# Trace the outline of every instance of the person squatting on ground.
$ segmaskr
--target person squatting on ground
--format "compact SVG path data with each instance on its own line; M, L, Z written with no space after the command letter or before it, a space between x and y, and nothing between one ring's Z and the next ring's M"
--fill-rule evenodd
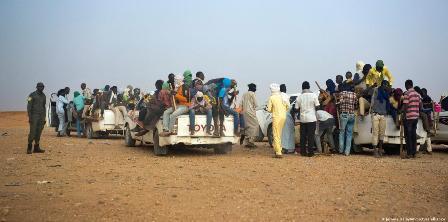
M339 116L340 121L339 144L339 153L348 156L350 153L351 145L352 141L353 131L355 120L355 116L356 96L354 92L351 92L349 87L341 87L342 92L339 95L339 103L338 101L340 112Z
M267 109L268 112L272 113L272 118L273 140L273 146L275 153L274 157L278 158L282 158L282 149L281 142L282 130L285 123L286 117L286 112L288 108L288 104L285 103L280 93L280 88L278 84L272 83L270 86L271 91L271 95L268 100Z
M65 105L69 104L69 102L66 97L66 90L64 89L62 89L58 91L58 98L56 104L56 113L58 117L59 123L58 132L57 136L60 137L65 136L66 134L66 119L65 114L66 112L64 108Z
M314 156L314 148L316 124L317 119L316 116L316 109L320 104L318 98L316 94L310 91L310 86L309 82L305 81L302 84L302 93L297 97L295 107L300 113L300 153L302 156L306 156L310 157Z
M205 114L206 116L206 135L212 135L211 132L212 112L212 107L210 103L205 99L203 94L201 91L197 91L199 92L196 92L194 97L189 108L189 118L190 124L189 128L190 132L190 135L194 136L196 129L195 120L196 114Z
M254 148L256 147L255 143L255 139L259 134L259 124L256 115L257 103L256 96L255 91L256 93L256 85L252 83L248 85L248 90L247 92L243 94L242 101L242 112L245 118L245 133L246 137L244 142L246 147L250 148Z
M29 122L28 120L30 126L28 138L27 154L38 153L42 153L46 151L40 148L40 138L45 124L46 102L46 97L43 91L44 89L44 84L40 81L36 86L36 90L29 95L27 99L27 111ZM34 140L34 151L32 145Z

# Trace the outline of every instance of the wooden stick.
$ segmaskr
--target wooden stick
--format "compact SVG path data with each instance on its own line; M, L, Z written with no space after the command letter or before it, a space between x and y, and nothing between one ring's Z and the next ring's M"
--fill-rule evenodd
M398 116L399 120L400 136L400 157L403 158L405 157L404 149L403 144L404 131L403 122L403 114L401 114Z
M337 99L336 95L333 95L333 96L335 100L335 104L337 115L338 122L338 126L339 130L341 128L340 117L339 112Z
M174 95L171 95L172 102L173 104L173 108L174 110L173 111L177 109L175 97ZM172 85L170 84L172 83L169 83L170 89L170 95L171 93L171 92L173 89Z

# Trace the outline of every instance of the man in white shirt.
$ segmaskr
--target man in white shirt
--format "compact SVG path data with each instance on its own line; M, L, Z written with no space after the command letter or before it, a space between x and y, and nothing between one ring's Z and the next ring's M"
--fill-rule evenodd
M335 120L333 116L329 113L323 110L319 110L316 112L317 122L317 128L315 132L315 140L318 152L322 153L321 137L324 133L326 137L326 140L329 144L330 148L334 150L335 149L334 142L333 133L335 124ZM324 150L324 153L328 153L328 150Z
M314 136L316 128L316 120L317 122L316 113L316 108L320 105L318 100L318 96L314 93L310 91L310 86L309 82L305 81L302 84L302 94L297 97L295 107L300 113L300 153L302 156L306 156L310 157L314 156L314 144L315 140Z

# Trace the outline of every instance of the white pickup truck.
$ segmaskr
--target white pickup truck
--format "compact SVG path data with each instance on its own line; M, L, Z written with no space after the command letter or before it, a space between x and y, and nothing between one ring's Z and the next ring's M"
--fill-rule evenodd
M353 133L354 144L353 148L355 152L361 151L362 147L367 145L367 146L371 145L372 139L372 120L370 114L362 118L357 115L357 132ZM386 116L386 128L384 140L384 144L395 145L397 148L400 144L400 130L396 126L391 116ZM418 149L427 142L427 132L423 128L422 121L419 119L417 126L417 139ZM403 145L405 144L405 140L403 137Z
M117 130L115 127L115 115L113 111L108 109L104 110L103 119L93 118L85 118L85 127L84 131L87 138L92 139L90 138L95 138L101 136L106 136L110 134L123 135L125 131L125 125L126 121L130 121L129 117L125 117L123 118L121 114L118 119L118 124L119 128ZM100 110L96 110L94 116L98 116Z
M225 154L232 151L232 145L238 141L238 137L234 137L233 124L233 117L225 117L224 124L224 135L220 137L207 136L205 132L206 126L206 115L196 115L195 126L195 130L196 132L194 136L190 136L189 127L189 115L182 115L177 118L175 128L177 131L177 135L173 135L165 137L158 136L161 131L162 133L162 120L159 120L154 130L152 130L142 136L135 136L136 133L131 131L137 124L132 120L125 121L125 145L131 147L135 146L136 141L140 141L145 144L153 144L155 155L166 155L169 149L174 148L179 145L191 147L212 148L216 154ZM134 112L134 117L138 117L138 112ZM212 124L212 133L214 129Z
M440 143L448 143L448 111L444 111L439 113L439 117L437 125L437 128L435 136L431 138L433 142Z

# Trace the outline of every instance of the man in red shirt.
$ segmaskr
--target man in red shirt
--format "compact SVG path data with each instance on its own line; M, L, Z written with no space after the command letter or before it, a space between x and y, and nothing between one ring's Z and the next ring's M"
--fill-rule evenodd
M407 154L406 158L415 158L417 145L417 138L416 131L419 115L420 109L422 104L420 95L414 90L412 80L406 80L405 85L407 90L404 94L404 97L402 109L406 116L404 124Z

